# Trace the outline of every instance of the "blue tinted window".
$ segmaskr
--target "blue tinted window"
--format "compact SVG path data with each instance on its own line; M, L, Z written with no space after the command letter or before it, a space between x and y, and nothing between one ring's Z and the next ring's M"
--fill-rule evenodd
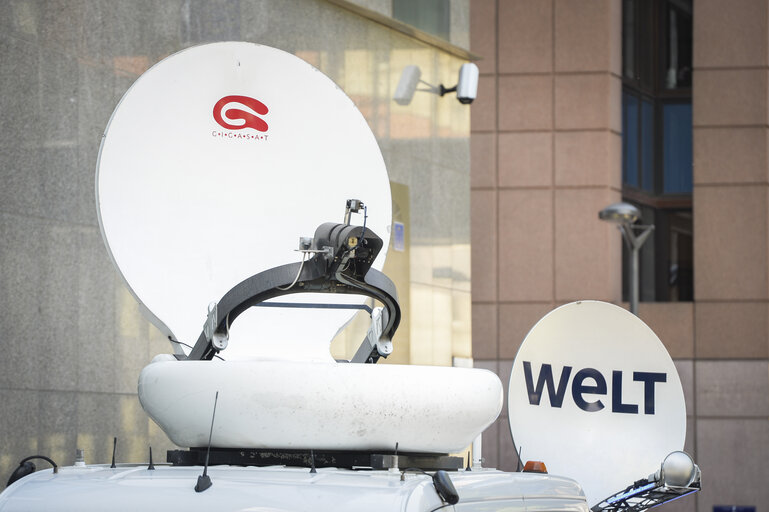
M675 194L691 194L692 190L692 108L691 104L675 103L677 104L664 104L663 109L663 157L664 193Z
M629 185L639 187L638 164L638 102L637 98L627 93L623 93L623 183Z
M653 139L654 127L653 104L649 101L643 100L641 104L641 155L642 177L642 188L650 192L654 192L654 144Z

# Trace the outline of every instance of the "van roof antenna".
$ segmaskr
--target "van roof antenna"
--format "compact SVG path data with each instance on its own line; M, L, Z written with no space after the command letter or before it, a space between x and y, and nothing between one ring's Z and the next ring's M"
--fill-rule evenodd
M112 459L110 468L116 468L116 453L117 437L113 437L113 448Z
M210 478L207 474L211 444L215 415L219 392L217 390L215 397L215 401L214 405L207 449L205 462L203 474L199 476L195 488L195 492L202 492L211 487L212 483Z

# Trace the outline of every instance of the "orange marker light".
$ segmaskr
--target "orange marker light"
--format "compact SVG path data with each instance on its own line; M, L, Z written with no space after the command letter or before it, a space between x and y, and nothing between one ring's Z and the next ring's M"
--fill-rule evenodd
M527 461L524 467L523 472L543 473L547 473L547 468L544 462L538 461Z

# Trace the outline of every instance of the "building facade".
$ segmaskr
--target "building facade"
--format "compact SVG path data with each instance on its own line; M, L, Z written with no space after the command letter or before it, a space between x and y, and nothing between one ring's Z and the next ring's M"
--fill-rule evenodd
M406 225L403 251L391 249L386 271L396 278L405 315L389 362L448 365L473 357L475 365L496 371L506 385L518 346L538 319L560 304L584 298L623 303L623 247L618 231L597 218L598 211L617 200L635 201L659 229L643 256L641 318L655 330L676 362L687 400L687 446L704 471L703 492L665 507L669 510L709 511L718 504L767 506L769 439L769 8L763 0L654 1L653 13L636 0L422 0L422 11L406 0L177 0L40 2L19 0L0 3L0 342L6 354L0 361L0 478L6 478L22 457L39 452L69 465L82 447L88 462L107 462L118 436L118 461L137 462L173 446L142 410L136 395L136 376L155 354L170 352L169 344L145 319L108 259L97 224L93 179L100 138L116 103L140 74L163 57L198 43L227 40L253 41L292 52L325 72L348 93L366 118L381 147L392 183L394 219ZM451 98L418 92L409 106L396 105L391 98L403 67L418 64L426 82L453 85L460 64L476 58L481 71L478 99L468 108ZM666 189L665 105L689 109L692 177ZM513 470L518 463L503 408L502 417L483 434L486 465ZM686 12L691 15L689 81L683 42L670 63L670 42L685 39ZM360 333L333 340L332 354L344 358L359 341ZM642 62L652 62L652 83L643 81ZM657 68L681 70L671 83ZM651 124L644 122L646 99L652 104ZM686 146L685 138L672 140L675 148ZM654 29L640 23L650 15ZM643 150L652 141L651 159Z
M642 253L640 317L658 334L677 364L687 403L687 448L703 470L703 490L697 496L666 505L667 509L709 512L715 505L752 505L763 511L769 502L765 461L769 455L769 246L769 164L767 159L769 8L764 0L748 0L726 3L713 0L639 2L611 0L474 0L471 5L471 50L482 56L479 98L472 111L472 176L473 354L476 365L497 371L505 383L520 343L539 318L558 305L583 298L623 303L623 240L615 228L597 218L599 210L621 200L633 202L657 228L653 241ZM484 436L484 456L490 465L512 470L518 461L504 416Z

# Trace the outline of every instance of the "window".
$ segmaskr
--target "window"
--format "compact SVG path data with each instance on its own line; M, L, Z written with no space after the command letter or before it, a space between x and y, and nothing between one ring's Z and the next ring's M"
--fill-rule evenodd
M393 18L400 20L428 33L438 36L446 40L450 40L450 24L451 0L392 0L392 7Z
M693 299L692 160L692 0L623 0L623 86L622 103L623 125L623 199L641 208L645 224L655 224L654 236L643 246L640 256L641 301L684 301ZM624 248L624 274L628 273L630 253ZM623 277L623 296L628 297L628 277Z

